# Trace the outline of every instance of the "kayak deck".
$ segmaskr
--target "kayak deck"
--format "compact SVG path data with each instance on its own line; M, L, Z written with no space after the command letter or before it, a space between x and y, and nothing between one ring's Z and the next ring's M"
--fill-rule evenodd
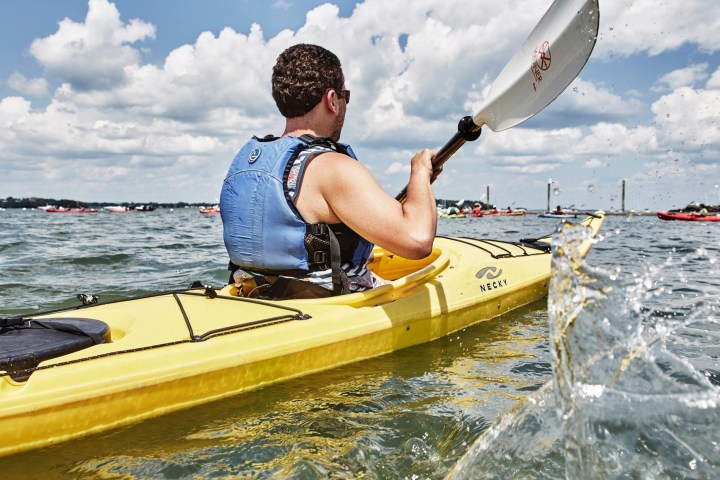
M549 237L535 245L460 238L437 238L432 255L422 260L407 260L377 249L371 268L391 282L373 290L324 299L269 301L231 297L229 286L218 291L200 289L177 291L35 315L33 319L77 317L105 321L110 330L109 341L42 362L24 381L15 381L9 373L0 373L0 455L37 448L117 427L310 373L343 365L435 339L540 299L547 294L550 270ZM592 226L596 232L602 222L602 215Z

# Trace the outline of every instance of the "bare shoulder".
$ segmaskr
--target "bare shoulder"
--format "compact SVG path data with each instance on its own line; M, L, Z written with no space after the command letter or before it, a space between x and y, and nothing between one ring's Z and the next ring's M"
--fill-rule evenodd
M348 216L353 216L353 209L357 209L364 192L373 191L379 187L368 169L359 162L346 155L329 151L315 156L308 161L300 190L296 199L296 204L305 220L311 222L325 222L329 223L348 222Z
M346 155L333 152L328 152L313 157L309 163L307 169L308 174L318 185L322 185L322 190L330 189L335 190L339 188L348 187L352 188L353 185L361 184L374 183L374 178L368 168L358 161Z
M314 168L318 170L341 171L357 171L362 170L367 171L367 168L363 164L347 155L335 152L328 152L326 153L322 153L313 157L310 163L314 164Z

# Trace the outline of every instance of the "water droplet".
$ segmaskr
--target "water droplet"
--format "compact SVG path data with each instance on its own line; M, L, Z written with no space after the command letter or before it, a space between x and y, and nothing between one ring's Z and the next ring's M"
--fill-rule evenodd
M587 188L589 193L594 193L595 187L593 184L589 184Z
M670 118L670 114L668 114L670 113L666 114L666 118Z
M557 196L561 193L561 189L557 187L553 190L554 195Z

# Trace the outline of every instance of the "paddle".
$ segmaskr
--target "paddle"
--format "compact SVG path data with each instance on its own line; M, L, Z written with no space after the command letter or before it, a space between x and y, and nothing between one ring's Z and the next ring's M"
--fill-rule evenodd
M492 84L489 94L480 110L472 116L465 117L460 120L457 133L436 153L433 162L436 171L467 141L473 141L479 137L482 126L487 125L492 131L501 131L517 125L538 113L553 101L572 81L584 67L595 45L599 24L599 13L598 0L555 0L521 47L513 56ZM395 197L399 201L404 201L407 193L407 187Z

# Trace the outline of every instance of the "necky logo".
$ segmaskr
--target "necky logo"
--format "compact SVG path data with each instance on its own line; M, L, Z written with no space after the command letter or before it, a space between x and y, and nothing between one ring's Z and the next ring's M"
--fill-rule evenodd
M478 271L475 276L479 279L486 279L485 283L480 283L479 286L481 292L487 292L505 287L509 284L506 278L499 278L503 273L502 269L490 266L492 267L486 267Z
M248 163L251 164L255 163L260 156L262 152L260 148L254 148L250 153L248 157Z
M485 267L477 272L475 276L480 279L484 277L491 280L498 278L502 273L501 268L498 272L498 268L494 267Z

